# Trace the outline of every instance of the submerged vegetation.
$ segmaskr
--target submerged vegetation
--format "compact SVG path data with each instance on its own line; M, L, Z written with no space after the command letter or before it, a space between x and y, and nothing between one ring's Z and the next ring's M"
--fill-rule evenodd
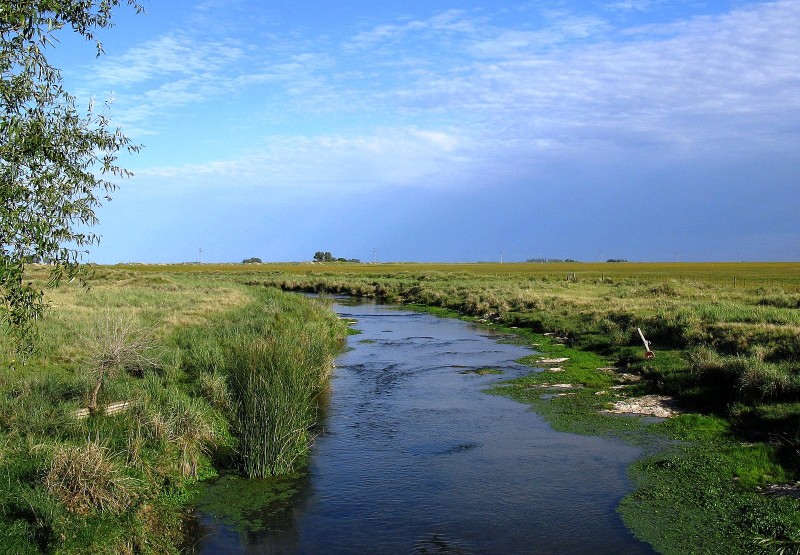
M322 302L267 289L257 289L207 275L142 274L137 272L97 269L88 292L76 287L53 291L47 300L53 306L42 323L39 353L22 365L9 353L0 362L0 535L0 553L175 553L183 538L183 505L187 502L189 485L224 470L259 476L291 471L303 463L316 413L316 395L324 388L334 354L346 330ZM255 438L255 423L269 428ZM32 279L47 279L44 272L31 274Z

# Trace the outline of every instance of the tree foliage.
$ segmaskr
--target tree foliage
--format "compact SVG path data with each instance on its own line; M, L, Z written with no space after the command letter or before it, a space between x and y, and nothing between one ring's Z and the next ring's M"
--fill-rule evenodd
M56 287L64 278L73 279L82 275L81 257L86 247L97 242L100 237L84 230L98 222L94 211L116 187L109 179L130 175L116 163L119 150L138 151L118 129L112 129L105 109L98 111L90 105L84 115L77 110L75 98L63 88L60 71L49 63L46 52L53 44L55 33L63 29L71 30L95 44L98 56L102 53L102 46L95 36L99 29L111 27L112 10L122 4L128 4L140 13L144 9L134 0L0 0L0 194L2 201L0 214L0 323L14 337L17 350L28 352L32 349L36 322L45 309L43 290L24 280L25 267L31 260L51 264L49 287Z
M330 262L334 260L332 253L327 251L323 252L324 251L317 251L314 255L313 260L316 262Z

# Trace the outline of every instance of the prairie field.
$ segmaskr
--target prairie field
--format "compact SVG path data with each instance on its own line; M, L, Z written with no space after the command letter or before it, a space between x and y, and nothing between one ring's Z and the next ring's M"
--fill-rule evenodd
M764 263L736 262L661 262L643 263L629 262L619 263L599 262L595 263L567 262L527 263L401 263L329 263L301 262L283 263L278 262L257 264L184 264L176 265L142 264L122 264L105 268L122 268L151 273L167 272L172 273L255 274L274 272L285 274L330 273L334 274L387 275L427 272L436 272L482 276L515 276L559 279L569 273L576 273L579 279L596 280L603 277L650 280L700 281L732 284L735 277L738 285L766 286L770 285L781 286L796 290L800 289L800 262L774 262Z
M285 264L120 265L91 267L87 289L72 284L47 293L50 309L40 324L39 352L24 365L6 353L0 369L0 472L12 486L3 492L0 528L17 553L79 552L88 545L97 551L161 552L178 550L185 486L229 467L252 477L291 472L305 464L314 395L323 387L345 329L325 305L327 296L341 294L399 303L508 330L543 354L567 359L559 373L535 371L497 392L531 405L557 430L614 436L654 447L630 472L638 489L621 504L622 517L634 533L662 552L788 553L800 546L800 502L789 496L768 497L759 493L778 486L790 488L800 477L800 263L668 263L426 264L289 263ZM680 408L678 416L655 424L606 413L613 403L646 395L667 397ZM548 384L565 382L577 387L573 396L541 396ZM281 451L259 440L269 436L292 438ZM316 301L277 290L320 293ZM37 267L29 275L44 284L47 268ZM646 359L640 329L656 357ZM277 418L263 419L276 406L288 407ZM89 418L74 417L82 409Z

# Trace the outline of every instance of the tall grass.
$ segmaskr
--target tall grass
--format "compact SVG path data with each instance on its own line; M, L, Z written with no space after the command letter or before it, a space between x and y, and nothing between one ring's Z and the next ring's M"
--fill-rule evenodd
M324 372L325 364L314 352L320 347L306 336L297 336L277 329L269 337L230 346L230 364L227 369L234 401L236 434L240 438L239 450L242 469L249 477L262 477L291 472L307 453L310 440L310 429L316 418L315 398L321 386L320 372Z
M344 327L324 305L299 297L288 296L274 290L259 290L259 300L232 314L211 331L199 337L196 330L186 330L178 342L186 346L186 367L189 372L196 372L203 395L216 405L230 401L227 413L231 423L231 431L238 440L237 451L240 469L249 477L260 477L294 471L304 458L312 438L310 430L317 420L316 397L325 386L333 363L333 354L339 346L344 333Z

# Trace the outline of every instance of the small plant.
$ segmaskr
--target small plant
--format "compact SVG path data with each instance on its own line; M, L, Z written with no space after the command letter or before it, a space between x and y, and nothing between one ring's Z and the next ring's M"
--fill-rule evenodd
M743 357L738 360L742 369L740 377L740 386L743 393L758 399L776 398L789 391L791 387L790 375L780 365L764 362L758 358Z
M204 398L215 408L224 414L230 413L231 399L226 377L221 373L213 370L213 372L201 372L199 376L199 384L200 390Z
M197 477L202 459L220 440L223 435L224 425L220 416L202 399L190 397L173 387L166 387L157 375L148 372L144 381L144 397L137 402L134 414L138 424L129 438L130 456L135 458L137 449L142 445L142 437L174 447L177 451L180 475L184 477Z
M70 511L81 514L87 514L95 510L120 513L128 509L137 497L138 481L126 475L122 470L124 463L123 459L96 440L79 446L64 445L55 448L50 466L46 473L44 480L47 491L59 499Z

